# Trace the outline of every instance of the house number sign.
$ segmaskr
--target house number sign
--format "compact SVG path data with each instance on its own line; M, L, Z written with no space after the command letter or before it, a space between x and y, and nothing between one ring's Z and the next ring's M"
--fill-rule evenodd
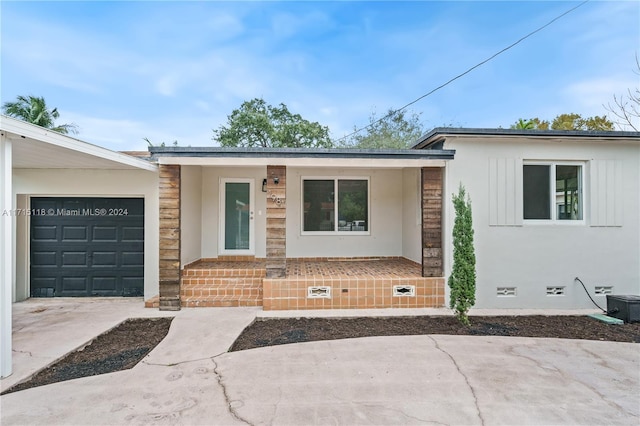
M269 190L267 195L269 196L276 205L280 207L284 202L284 200L277 196L270 190Z

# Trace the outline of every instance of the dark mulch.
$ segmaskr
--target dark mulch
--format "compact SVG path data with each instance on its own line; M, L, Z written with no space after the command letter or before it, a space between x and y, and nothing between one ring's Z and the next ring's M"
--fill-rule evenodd
M422 316L420 317L362 318L336 319L316 318L284 319L272 319L257 321L246 328L233 344L230 351L237 351L260 347L292 343L376 336L442 334L455 335L540 337L549 338L580 339L640 343L640 323L610 325L585 316L517 316L471 317L471 327L465 327L453 317L436 317Z
M39 372L28 381L18 384L6 390L2 395L38 386L84 377L108 373L132 368L156 346L162 341L167 334L173 317L169 318L137 319L129 319L111 330L99 336L83 349L71 353L62 359Z

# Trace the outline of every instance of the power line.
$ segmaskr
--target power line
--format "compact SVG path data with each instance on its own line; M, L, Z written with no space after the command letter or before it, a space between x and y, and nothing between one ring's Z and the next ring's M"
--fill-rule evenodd
M367 129L392 116L432 94L481 66L535 34L541 31L563 17L592 0L586 0L556 17L542 26L522 37L513 43L506 47L484 60L444 83L405 105L388 113L388 114L368 125L358 129L351 133L336 140L336 142L342 141L358 133L363 130Z

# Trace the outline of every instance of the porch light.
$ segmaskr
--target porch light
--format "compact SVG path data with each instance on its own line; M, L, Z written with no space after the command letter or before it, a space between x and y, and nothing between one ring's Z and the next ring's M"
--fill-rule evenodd
M274 177L273 180L274 184L277 185L279 184L279 177Z
M267 178L264 178L262 182L262 192L267 192Z

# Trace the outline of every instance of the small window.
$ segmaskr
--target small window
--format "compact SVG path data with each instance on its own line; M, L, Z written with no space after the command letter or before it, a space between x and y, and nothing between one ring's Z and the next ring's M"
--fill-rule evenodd
M356 232L369 232L369 179L350 178L344 179L313 179L305 178L302 183L303 199L303 232L343 232L347 233Z
M583 220L583 211L584 205L582 180L583 170L582 165L560 164L524 164L523 169L523 212L525 220L576 221Z

